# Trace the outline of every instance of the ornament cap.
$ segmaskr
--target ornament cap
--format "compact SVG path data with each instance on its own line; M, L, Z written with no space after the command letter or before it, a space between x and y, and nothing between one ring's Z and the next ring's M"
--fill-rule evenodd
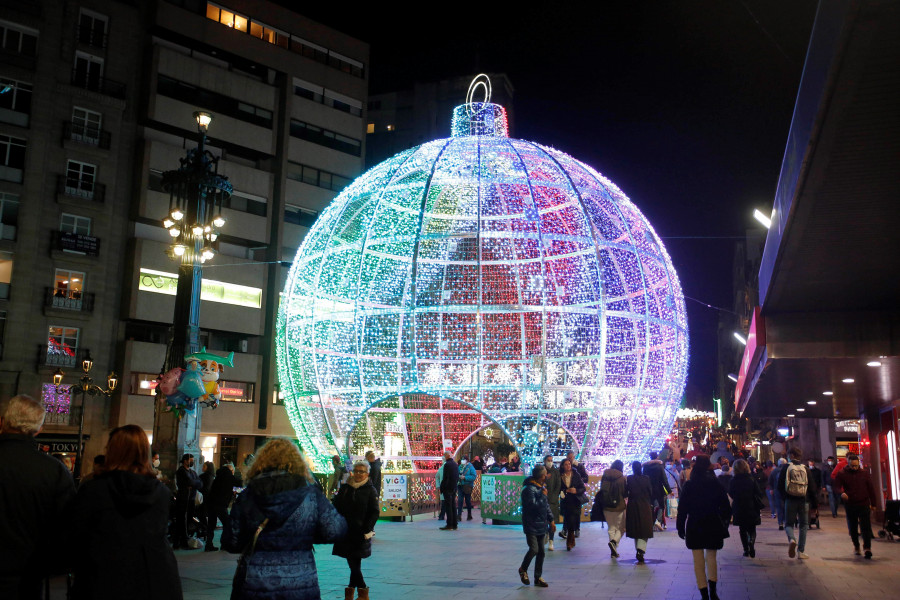
M485 102L473 102L457 106L453 111L451 131L453 137L478 136L509 137L506 111L501 105Z

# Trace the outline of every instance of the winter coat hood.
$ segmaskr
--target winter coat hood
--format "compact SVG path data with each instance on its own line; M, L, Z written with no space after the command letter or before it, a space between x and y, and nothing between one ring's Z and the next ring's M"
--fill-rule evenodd
M137 516L152 507L159 500L156 494L159 483L155 476L149 475L142 475L120 470L115 470L97 475L96 481L107 481L110 496L118 512L124 516L130 518Z
M611 481L615 481L619 479L624 477L624 473L616 469L609 468L604 470L603 474L601 479L606 479Z
M256 475L248 484L253 503L264 516L269 519L270 526L281 525L290 517L307 495L313 489L302 476L282 471L268 471Z

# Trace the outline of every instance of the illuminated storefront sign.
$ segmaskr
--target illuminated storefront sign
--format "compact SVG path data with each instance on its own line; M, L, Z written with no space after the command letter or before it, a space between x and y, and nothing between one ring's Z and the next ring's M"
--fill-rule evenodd
M211 280L202 279L201 300L254 308L261 308L262 289L258 288ZM140 273L139 290L168 295L176 295L178 275L146 268L141 268Z

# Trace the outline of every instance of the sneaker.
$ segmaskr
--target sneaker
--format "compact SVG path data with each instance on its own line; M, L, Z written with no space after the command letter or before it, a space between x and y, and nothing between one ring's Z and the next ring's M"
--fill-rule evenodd
M794 558L796 555L797 544L796 540L790 540L790 541L788 553L790 558Z
M618 558L619 556L618 552L617 551L617 544L613 541L612 540L608 542L608 544L612 558Z
M535 582L535 587L541 587L545 588L549 587L548 583L545 581L540 577L538 577Z
M554 551L554 544L553 540L550 540L548 546L548 550L550 551Z
M809 557L808 555L803 552L798 552L797 557L799 559L808 559Z
M561 532L560 536L562 539L566 539L568 537L568 533L564 528Z
M864 554L865 558L870 560L872 557L872 552L870 549L866 549L864 552Z

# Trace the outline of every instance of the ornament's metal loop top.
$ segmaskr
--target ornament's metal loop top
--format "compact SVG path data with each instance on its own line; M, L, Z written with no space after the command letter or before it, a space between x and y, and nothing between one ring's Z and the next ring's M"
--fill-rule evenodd
M491 102L492 91L491 82L488 75L482 73L477 75L472 81L469 86L466 98L466 106L470 117L475 113L475 107L473 107L474 96L479 88L484 89L484 98L480 104L487 104Z

